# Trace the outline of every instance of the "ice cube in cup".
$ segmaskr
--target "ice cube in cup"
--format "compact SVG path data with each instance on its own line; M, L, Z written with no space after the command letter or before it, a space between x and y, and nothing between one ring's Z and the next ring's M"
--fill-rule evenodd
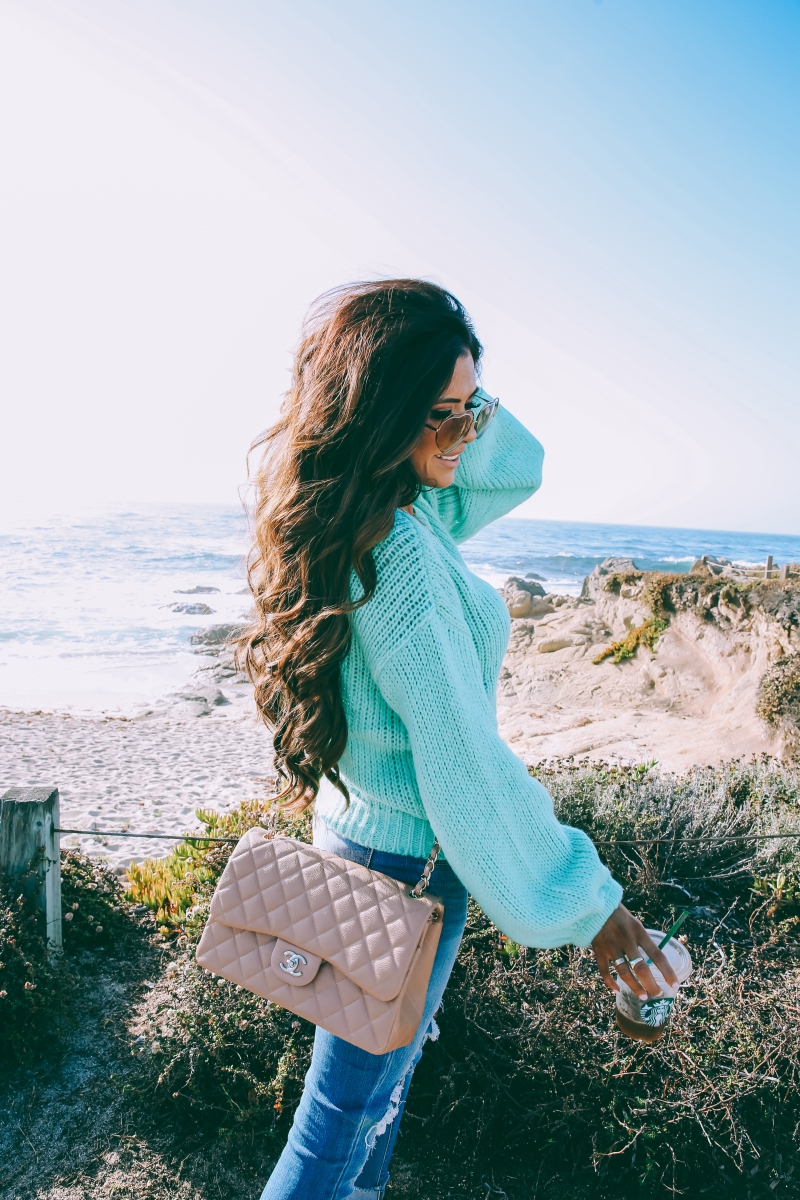
M681 985L688 980L692 971L692 960L686 947L675 937L662 949L679 980L676 986L669 985L654 964L649 964L649 969L656 983L661 989L660 995L642 1001L621 978L617 979L619 991L616 995L616 1018L619 1028L627 1035L635 1039L651 1042L659 1040L664 1034L669 1025L676 996ZM648 933L658 946L663 939L664 932L648 928ZM646 961L649 956L639 947L639 952Z

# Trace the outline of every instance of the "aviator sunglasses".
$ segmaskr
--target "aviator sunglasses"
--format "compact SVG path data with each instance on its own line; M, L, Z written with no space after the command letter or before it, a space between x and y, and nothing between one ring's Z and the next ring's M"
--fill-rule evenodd
M495 416L499 405L499 399L490 397L485 393L477 393L467 402L469 406L464 413L447 416L437 425L426 423L426 428L435 430L437 447L441 453L446 454L450 452L468 437L471 430L474 426L477 439L481 437ZM435 411L430 414L435 419L437 415Z

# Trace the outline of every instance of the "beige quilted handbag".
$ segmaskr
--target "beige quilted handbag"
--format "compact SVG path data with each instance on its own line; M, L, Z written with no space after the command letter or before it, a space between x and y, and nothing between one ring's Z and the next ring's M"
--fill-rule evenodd
M266 998L372 1054L381 1054L411 1043L422 1018L429 981L440 936L443 902L424 894L439 848L436 844L415 888L306 843L254 827L238 842L222 874L212 900L209 919L195 954L199 965Z

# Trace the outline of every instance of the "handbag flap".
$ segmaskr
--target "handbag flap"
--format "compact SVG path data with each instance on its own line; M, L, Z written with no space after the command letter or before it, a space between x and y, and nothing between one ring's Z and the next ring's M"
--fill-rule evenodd
M296 948L331 963L367 993L381 1000L392 1000L399 994L429 919L441 917L441 903L432 897L412 898L407 885L321 849L282 835L273 837L262 829L252 828L237 844L221 877L211 903L211 918L225 925L275 937Z

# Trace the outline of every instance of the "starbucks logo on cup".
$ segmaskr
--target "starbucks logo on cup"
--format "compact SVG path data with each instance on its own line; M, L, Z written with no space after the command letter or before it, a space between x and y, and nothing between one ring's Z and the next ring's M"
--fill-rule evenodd
M674 1000L672 997L664 997L641 1003L641 1020L651 1027L657 1027L666 1023L669 1019Z

